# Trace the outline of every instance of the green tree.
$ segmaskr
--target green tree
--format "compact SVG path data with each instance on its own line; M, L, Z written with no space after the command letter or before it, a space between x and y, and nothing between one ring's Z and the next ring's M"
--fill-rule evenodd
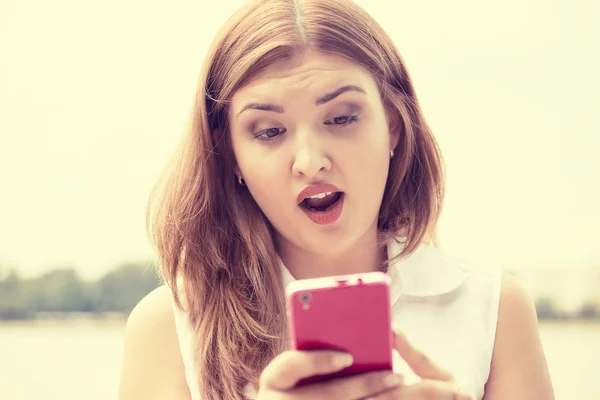
M133 263L122 264L112 271L108 273L95 284L94 294L96 311L103 312L111 311L129 313L138 302L147 294L161 284L156 274L154 267L152 263Z
M586 303L581 306L581 307L577 315L579 318L584 319L600 319L600 307L596 304L590 303Z
M137 303L147 294L161 284L155 272L152 263L144 262L123 264L111 271L95 282L82 281L73 267L56 268L36 278L22 279L14 269L3 269L0 279L0 319L28 319L40 312L57 312L61 313L76 312L118 312L129 313Z
M560 317L559 312L558 312L554 303L551 299L547 298L540 298L535 301L535 306L537 314L538 319L556 319Z
M25 292L29 309L35 312L72 312L93 311L89 290L86 290L86 284L82 281L77 273L73 268L68 267L53 270L29 281L25 288Z
M15 269L9 269L6 277L2 280L0 280L0 320L5 319L26 319L30 317L30 313L24 301L23 289L24 283Z

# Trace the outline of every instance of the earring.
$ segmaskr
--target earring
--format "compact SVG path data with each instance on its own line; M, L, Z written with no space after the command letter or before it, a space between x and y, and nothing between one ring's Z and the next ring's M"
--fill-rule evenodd
M390 147L390 159L394 157L394 148L392 147Z
M245 186L245 181L242 176L241 173L239 174L237 174L237 179L240 186Z

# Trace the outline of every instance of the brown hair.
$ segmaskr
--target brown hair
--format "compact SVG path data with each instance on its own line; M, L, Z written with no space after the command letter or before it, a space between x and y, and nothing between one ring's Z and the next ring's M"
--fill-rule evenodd
M248 192L235 183L234 158L228 131L228 104L234 93L260 71L274 63L309 48L345 57L368 69L375 77L389 118L394 119L402 133L392 161L379 216L378 226L382 242L389 239L402 229L406 234L406 243L400 258L409 254L433 231L440 212L443 195L442 162L436 143L422 116L410 79L397 49L381 27L361 8L348 0L264 0L249 2L229 19L218 35L207 57L200 77L190 125L174 157L154 189L148 207L147 230L158 255L162 276L172 290L177 306L186 309L194 332L201 396L205 399L241 399L244 386L248 383L257 385L260 373L272 358L287 348L287 329L284 293L278 256L274 247L270 224ZM222 139L215 143L213 134L218 128Z

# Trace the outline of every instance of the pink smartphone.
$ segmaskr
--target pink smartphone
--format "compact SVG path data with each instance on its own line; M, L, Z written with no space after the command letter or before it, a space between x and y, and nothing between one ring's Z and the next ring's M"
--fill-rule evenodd
M384 370L392 370L392 350L393 333L391 327L391 318L389 294L390 279L386 274L378 272L365 273L293 281L286 289L288 316L293 348L297 350L336 350L351 353L354 359L353 365L333 374L313 376L300 381L298 385L321 381L373 371Z

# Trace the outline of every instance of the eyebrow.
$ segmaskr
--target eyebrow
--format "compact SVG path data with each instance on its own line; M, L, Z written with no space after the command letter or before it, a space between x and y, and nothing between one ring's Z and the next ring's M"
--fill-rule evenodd
M365 90L357 86L353 85L347 85L339 88L318 98L315 102L315 105L321 105L331 101L346 92L352 91L362 93L366 95L367 94ZM243 107L241 111L237 113L236 118L238 118L240 114L249 109L259 110L266 111L270 111L278 113L284 113L283 107L277 105L261 103L249 103Z

